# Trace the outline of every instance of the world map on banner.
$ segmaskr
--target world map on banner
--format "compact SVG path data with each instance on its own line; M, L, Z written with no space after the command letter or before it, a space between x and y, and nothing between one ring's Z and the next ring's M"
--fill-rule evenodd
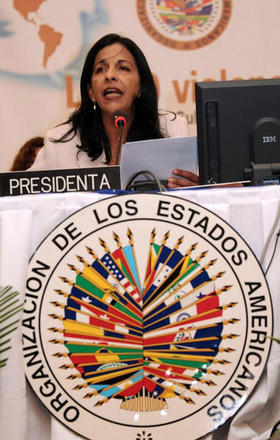
M161 194L127 194L102 200L77 211L51 232L41 244L30 261L25 294L26 298L23 321L23 348L26 375L36 394L51 413L69 428L87 438L97 440L103 439L105 430L113 429L115 440L145 438L167 440L173 435L180 439L183 432L188 431L188 440L194 440L219 427L243 405L257 383L264 367L269 353L273 325L271 299L266 281L258 262L244 241L228 224L205 208L180 198Z
M58 88L65 88L65 76L70 74L75 78L79 77L86 54L90 46L96 37L96 33L100 27L109 23L108 13L102 0L81 0L77 2L71 2L64 0L57 2L53 0L15 0L5 7L5 12L0 19L0 44L6 53L13 53L13 57L2 57L0 64L0 75L10 78L33 83ZM24 52L24 63L18 62Z
M43 62L43 66L46 67L49 58L55 51L57 47L61 42L62 36L63 38L63 33L57 31L52 27L47 24L40 24L39 9L41 5L46 0L41 0L25 1L24 3L20 0L14 0L14 6L17 11L23 16L26 21L32 23L38 27L38 35L45 47L44 52Z

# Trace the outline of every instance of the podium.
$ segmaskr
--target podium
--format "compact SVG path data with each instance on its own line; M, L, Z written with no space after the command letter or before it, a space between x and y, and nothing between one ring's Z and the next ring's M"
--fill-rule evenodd
M61 222L76 211L90 204L108 197L113 194L84 192L82 193L42 194L0 198L0 286L10 285L20 293L20 301L24 301L25 280L28 263L30 258L47 234ZM234 188L192 189L170 191L171 195L190 200L210 210L228 222L245 239L266 271L274 251L276 235L280 228L279 210L280 186L266 186L262 187ZM43 408L28 386L25 381L21 348L21 331L20 326L11 335L10 349L7 354L8 359L7 366L0 371L0 434L1 438L38 440L46 440L75 439L80 438L50 416L47 410ZM273 426L279 422L280 395L279 391L280 381L280 346L273 342L267 365L259 382L249 398L234 418L216 431L205 436L204 440L263 440L270 437ZM280 278L279 274L280 252L280 245L278 245L268 271L267 277L273 301L275 326L274 331L275 338L280 336ZM184 432L181 439L185 438Z

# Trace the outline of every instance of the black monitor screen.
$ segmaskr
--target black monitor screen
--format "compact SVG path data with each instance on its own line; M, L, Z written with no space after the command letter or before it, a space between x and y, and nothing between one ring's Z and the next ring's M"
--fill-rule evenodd
M248 179L248 172L251 168L252 163L265 164L280 162L280 79L263 79L258 80L223 81L211 82L196 82L196 101L197 123L198 153L199 164L200 184L243 181Z

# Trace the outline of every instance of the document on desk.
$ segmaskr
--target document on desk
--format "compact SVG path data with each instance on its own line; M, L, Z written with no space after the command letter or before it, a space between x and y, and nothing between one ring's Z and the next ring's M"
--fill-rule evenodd
M164 138L124 143L122 150L120 164L121 188L124 189L129 180L134 173L144 170L148 170L154 174L162 181L166 181L168 177L172 176L172 169L177 168L183 169L197 173L198 164L197 155L197 137L179 137L175 138ZM142 175L136 180L151 180L151 175Z

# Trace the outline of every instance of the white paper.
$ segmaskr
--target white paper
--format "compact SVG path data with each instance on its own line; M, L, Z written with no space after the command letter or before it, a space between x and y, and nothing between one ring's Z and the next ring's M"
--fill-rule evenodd
M139 171L146 170L150 171L163 181L172 176L172 169L176 168L183 169L196 173L198 168L197 159L197 137L177 137L175 138L164 138L125 143L122 147L122 150L120 163L121 187L125 188L128 181L133 174ZM146 175L142 175L136 180L150 180L152 176Z

